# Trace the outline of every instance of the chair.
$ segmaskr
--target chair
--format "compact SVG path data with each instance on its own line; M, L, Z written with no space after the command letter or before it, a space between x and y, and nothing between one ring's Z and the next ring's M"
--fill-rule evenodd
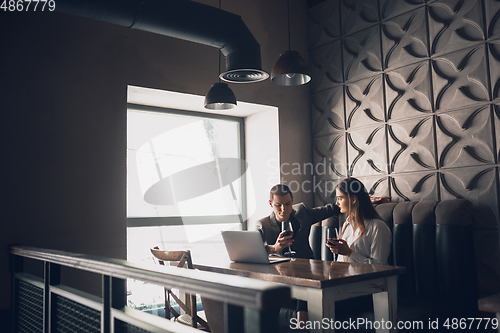
M181 300L170 289L164 288L165 306L165 318L170 320L170 314L172 313L176 321L183 324L197 328L199 323L201 330L209 331L209 327L207 323L204 319L199 317L197 312L196 295L186 295L186 299L189 299L190 306ZM193 269L190 251L189 250L183 251L168 251L160 250L157 246L151 249L150 248L152 254L158 261L159 265L165 265L164 261L179 261L177 267L182 268L187 264L187 269ZM170 306L170 297L172 297L182 310L186 312L183 316Z

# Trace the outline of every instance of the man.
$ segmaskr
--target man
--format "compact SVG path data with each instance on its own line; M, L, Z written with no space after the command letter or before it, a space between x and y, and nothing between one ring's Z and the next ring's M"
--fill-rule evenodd
M310 259L314 258L312 249L309 244L309 237L311 225L332 216L337 216L340 212L337 206L330 204L316 208L308 208L305 204L301 203L293 205L293 195L289 187L283 184L279 184L271 187L269 203L273 210L271 215L258 221L256 225L257 229L261 234L268 253L282 254L290 245L292 250L296 252L295 257ZM290 220L294 232L292 236L285 236L285 232L281 230L281 224Z
M305 204L301 203L293 205L293 194L288 186L281 184L277 184L271 188L269 203L273 210L270 216L264 218L258 221L256 225L257 229L261 234L268 253L281 254L290 246L292 251L295 251L295 257L299 258L312 259L314 258L313 252L309 244L309 235L312 224L316 223L333 216L337 216L340 212L339 208L331 204L316 208L308 208ZM299 322L308 321L307 304L305 301L296 301L291 309L281 309L280 314L281 325L285 327L289 327L290 319L296 315ZM290 236L285 236L285 231L281 231L281 224L288 221L291 222L294 233Z

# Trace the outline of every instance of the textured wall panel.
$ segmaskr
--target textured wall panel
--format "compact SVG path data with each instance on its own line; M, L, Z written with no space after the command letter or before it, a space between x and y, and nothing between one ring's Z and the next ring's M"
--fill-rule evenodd
M414 172L406 174L391 175L391 194L393 202L413 200L415 201L430 200L438 200L438 189L437 182L438 174L435 172Z
M340 182L342 178L337 179L331 179L323 180L319 182L316 188L314 199L317 206L322 205L329 203L336 203L335 190L336 185Z
M344 66L344 77L347 82L374 75L382 70L382 63L380 41L379 25L364 30L349 36L344 39L343 52L344 56L343 60Z
M431 170L435 170L436 166L434 149L433 120L432 116L421 118L415 118L390 124L388 127L389 137L389 156L391 172L398 173L405 172Z
M346 139L344 131L334 134L313 139L313 161L315 165L315 176L319 179L323 179L342 178L347 176L347 160Z
M314 137L330 133L345 129L344 102L344 95L343 86L342 86L312 95L312 115L313 137Z
M493 39L500 38L500 0L486 0L485 3L486 22L488 37L489 39Z
M386 78L387 119L404 119L410 117L421 116L429 113L433 111L432 101L429 97L431 96L431 74L429 62L425 61L417 64L401 68L387 73Z
M488 48L489 56L490 71L491 85L491 95L493 99L500 99L500 40L496 40L486 44Z
M346 106L347 128L355 128L363 126L372 125L385 122L383 83L383 75L377 76L351 83L346 86L345 99Z
M342 24L343 34L346 35L356 32L379 22L378 0L341 0L341 8Z
M424 58L428 58L428 50L426 30L426 25L425 8L421 8L397 17L383 23L382 28L382 44L384 59L384 68L395 68L400 67L420 61Z
M498 204L497 177L496 178L497 167L487 167L461 168L457 169L443 170L440 176L441 186L441 200L460 198L465 198L469 200L476 206L489 206L495 215L499 214L496 208Z
M385 131L385 125L379 125L351 131L347 134L348 144L349 174L355 176L363 176L387 174L386 136Z
M332 179L325 179L318 182L316 187L315 196L315 202L318 204L335 203L336 199L335 192L335 186L344 178L336 178ZM390 180L388 176L377 176L373 177L357 177L365 186L371 196L389 196Z
M389 196L390 179L386 174L385 176L367 177L358 176L357 178L364 184L366 188L370 195L376 197L385 196Z
M482 4L482 0L442 0L428 5L429 15L429 31L431 46L431 54L442 54L472 46L482 42L485 38Z
M490 104L483 107L469 108L462 110L443 113L437 116L437 145L439 157L439 168L461 167L477 165L494 164L495 162L493 147Z
M340 23L339 19L340 15L339 10L339 6L337 2L325 1L309 10L308 29L308 34L309 48L312 49L324 44L331 42L340 37Z
M496 148L497 154L496 159L496 163L500 163L500 105L493 105L493 109L494 113L493 112L494 118L494 127L496 143Z
M459 51L433 59L433 78L435 102L436 109L446 109L457 108L473 104L477 104L478 101L488 101L489 99L485 48L484 44L479 46Z
M341 40L336 41L316 49L310 53L310 66L311 74L315 79L310 82L311 90L312 92L319 91L335 87L335 85L342 84L343 82L343 77L342 54L338 51L341 47Z
M425 2L425 0L380 0L380 10L381 18L385 20L385 19L389 19L396 16L409 11L423 5Z
M499 215L500 107L500 0L378 0L378 14L375 0L326 0L309 15L317 21L309 23L314 28L310 61L314 72L311 84L314 149L314 163L319 164L326 158L336 161L347 161L347 168L339 163L335 174L319 175L331 182L347 174L360 178L370 188L377 184L374 195L389 194L394 201L411 200L441 200L461 197L471 200L481 212L492 211L498 220ZM326 190L314 194L318 204L334 201L334 196ZM336 35L334 15L341 24L341 36ZM343 102L338 95L342 85L344 92ZM345 118L343 118L340 103L344 103ZM336 5L341 9L335 14Z

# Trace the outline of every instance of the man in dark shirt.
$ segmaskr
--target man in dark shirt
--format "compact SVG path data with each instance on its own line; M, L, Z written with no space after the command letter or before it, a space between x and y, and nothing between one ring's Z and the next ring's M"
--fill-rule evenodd
M322 207L310 208L304 204L300 203L293 205L293 195L288 186L281 184L271 187L269 203L273 210L270 216L264 218L258 221L256 225L257 229L261 234L268 253L282 254L283 252L287 251L289 246L296 252L295 257L310 259L314 257L313 252L309 244L309 237L311 226L316 223L333 216L337 216L340 212L338 207L332 204L328 204ZM294 232L292 236L285 236L285 232L281 228L282 222L290 221Z

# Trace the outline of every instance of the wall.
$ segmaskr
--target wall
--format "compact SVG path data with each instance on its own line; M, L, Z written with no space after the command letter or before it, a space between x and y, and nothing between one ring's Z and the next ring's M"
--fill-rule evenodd
M0 37L2 44L0 55L0 107L2 118L0 135L2 140L0 171L1 178L2 228L0 235L0 246L5 249L10 243L120 258L126 257L126 118L127 86L132 85L201 95L205 95L217 76L217 50L211 47L54 12L2 12L0 16ZM277 87L266 81L249 85L230 85L239 100L278 107L281 146L279 160L284 161L311 160L309 87ZM263 69L269 72L280 52L287 48L286 1L239 0L223 3L223 9L240 15L261 45ZM0 309L9 308L10 281L7 254L4 250L0 255ZM94 278L76 279L70 271L62 279L98 294L100 290L100 280ZM307 11L305 2L292 7L292 17L298 27L305 27ZM294 35L295 48L306 54L306 29L298 29ZM299 194L298 198L312 204L312 194ZM288 180L302 181L303 175L289 175ZM217 7L218 1L203 1ZM289 135L288 129L293 130L293 137Z
M499 213L500 73L500 1L467 0L421 1L381 0L327 0L309 9L309 50L313 76L311 88L314 162L318 170L315 175L317 182L323 181L315 197L316 205L334 200L334 184L340 179L349 175L361 179L374 196L391 196L393 201L418 200L443 200L457 198L468 198L479 210L476 244L483 244L481 256L490 276L500 277L500 254L498 248L498 232L493 230L498 224Z

